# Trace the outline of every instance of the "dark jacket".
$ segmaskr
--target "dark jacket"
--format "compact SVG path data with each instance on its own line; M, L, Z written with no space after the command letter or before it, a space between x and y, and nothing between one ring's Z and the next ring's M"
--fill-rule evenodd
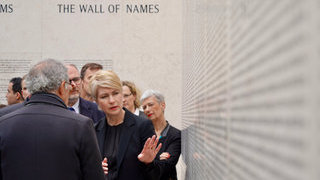
M118 180L141 180L148 179L145 174L146 165L140 162L137 157L142 150L145 142L148 138L155 134L153 126L150 120L144 119L131 113L131 112L125 109L124 126L120 137L119 148L118 146L119 151L117 155L118 175ZM95 127L100 150L102 157L103 155L104 143L105 137L106 131L109 126L104 118L98 122Z
M92 119L94 123L97 123L101 118L105 117L105 116L104 112L99 110L97 104L94 103L81 98L79 98L79 108L80 114L81 114L88 117ZM22 108L27 101L25 101L23 102L8 106L1 109L0 110L0 117L4 115L14 111L20 108Z
M94 123L96 123L105 116L104 112L99 110L97 104L86 100L82 98L79 98L79 108L80 114L81 114L88 117L92 119Z
M2 116L14 111L21 108L22 107L23 107L26 101L24 101L24 102L11 105L8 106L0 109L0 117L2 117Z
M31 99L21 108L0 118L0 162L1 166L0 175L0 180L4 179L13 180L58 180L103 180L104 177L101 165L101 157L99 152L92 121L87 117L68 111L63 101L57 96L53 94L41 93L31 95Z
M181 151L181 131L172 126L168 124L166 128L162 131L161 136L159 143L162 143L162 146L155 159L153 163L149 165L147 170L148 174L152 176L152 179L167 180L176 180L177 178L176 165L179 159L179 158ZM166 160L160 160L160 156L163 152L167 152L170 154L170 158Z

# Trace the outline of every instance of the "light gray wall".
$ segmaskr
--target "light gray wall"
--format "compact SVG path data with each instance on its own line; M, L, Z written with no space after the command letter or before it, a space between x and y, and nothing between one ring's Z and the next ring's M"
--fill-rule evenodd
M7 12L1 11L0 20L0 103L6 104L5 95L9 79L15 76L22 76L27 73L31 65L45 58L52 58L75 64L79 67L88 62L97 62L103 64L106 69L112 69L119 75L121 79L134 81L142 91L150 88L159 90L165 95L167 105L166 116L170 123L179 128L181 127L181 80L182 70L181 66L182 56L182 10L181 1L137 0L126 0L122 1L112 0L95 0L91 1L83 0L61 0L57 1L45 0L40 1L36 0L21 1L17 0L8 0L1 3L3 9L7 4ZM129 13L125 10L127 5L141 5L151 7L149 13ZM97 5L97 13L80 13L79 6L84 4L91 5ZM59 4L69 5L74 3L74 13L67 13L59 12ZM107 7L116 5L120 7L118 13L110 13Z
M186 179L230 180L316 180L320 179L319 169L320 165L320 144L318 139L320 130L320 94L320 64L319 57L320 3L316 0L200 0L187 0L184 4L183 95L182 111L183 129L183 150L186 175Z

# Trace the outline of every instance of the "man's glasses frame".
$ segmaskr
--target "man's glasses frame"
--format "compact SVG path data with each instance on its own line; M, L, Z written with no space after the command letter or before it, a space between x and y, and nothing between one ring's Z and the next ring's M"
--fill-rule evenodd
M69 79L70 86L71 84L72 86L72 82L77 85L80 84L81 80L81 78L80 77L76 77L72 79Z

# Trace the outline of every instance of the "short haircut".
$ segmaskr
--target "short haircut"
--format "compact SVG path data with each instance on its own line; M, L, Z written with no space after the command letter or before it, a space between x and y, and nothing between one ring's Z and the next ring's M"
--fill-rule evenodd
M26 84L28 91L32 94L36 93L37 92L52 92L58 90L60 86L63 81L68 82L68 78L67 69L62 63L56 60L51 59L47 59L38 63L31 68L26 79Z
M21 94L22 89L21 84L22 78L20 77L15 77L11 79L10 82L11 83L13 84L12 87L13 92L16 93L17 93L17 92Z
M108 70L99 70L101 71L97 71L90 80L89 82L90 92L92 96L96 99L97 91L98 87L103 87L115 89L120 91L121 93L122 91L122 85L120 79L116 73L112 71Z
M163 95L158 91L150 89L149 89L145 91L142 96L140 100L141 103L148 98L154 96L158 102L158 103L165 102L165 99Z
M104 67L100 64L96 63L88 63L86 64L81 68L80 77L83 81L85 74L87 70L87 69L94 70L102 70L103 68Z
M122 81L122 86L127 86L131 92L136 98L134 102L134 104L135 108L139 108L140 106L140 98L141 94L139 89L137 88L133 82L127 81Z
M77 71L79 71L76 65L74 64L65 64L66 68L68 66L74 67Z

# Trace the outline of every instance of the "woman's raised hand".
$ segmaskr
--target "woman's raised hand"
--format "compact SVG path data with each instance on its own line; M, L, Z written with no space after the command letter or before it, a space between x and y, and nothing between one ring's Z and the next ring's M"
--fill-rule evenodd
M148 164L152 162L161 148L162 144L161 143L157 146L159 140L160 139L155 137L157 136L153 135L152 138L148 138L145 143L144 146L144 147L140 154L138 155L138 159L142 162L146 164Z

